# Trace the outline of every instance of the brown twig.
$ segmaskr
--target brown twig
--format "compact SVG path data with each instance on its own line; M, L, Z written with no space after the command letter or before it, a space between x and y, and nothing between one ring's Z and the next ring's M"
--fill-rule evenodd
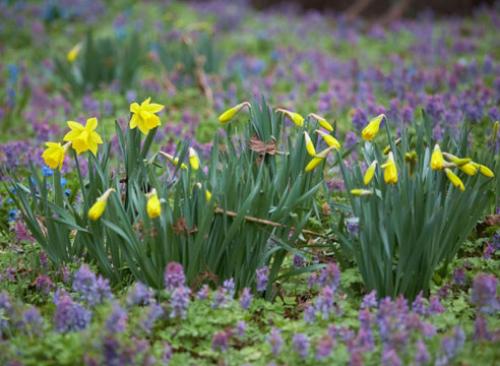
M244 217L245 221L256 223L269 226L276 227L280 227L282 228L287 226L277 222L252 216L245 215ZM221 209L223 208L215 207L215 214L224 214L230 217L237 217L238 213L237 212ZM326 238L327 236L310 230L304 229L302 233L313 236ZM292 226L292 230L294 229Z

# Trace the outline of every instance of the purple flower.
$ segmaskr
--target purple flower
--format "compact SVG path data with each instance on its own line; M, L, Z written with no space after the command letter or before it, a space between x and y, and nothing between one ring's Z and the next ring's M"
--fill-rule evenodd
M325 335L321 337L316 346L316 358L317 360L321 360L330 356L331 353L334 345L334 341L332 337L329 336L331 335Z
M485 340L490 341L492 340L492 335L490 331L488 330L487 323L485 318L479 314L476 318L474 325L474 340L477 341L481 341Z
M230 334L228 332L224 331L220 331L216 333L215 333L212 338L212 348L214 351L218 351L223 352L227 351L229 342L229 338Z
M225 307L228 301L227 290L223 287L219 287L215 293L213 299L212 305L211 305L213 309L222 308L220 307Z
M246 310L250 307L252 300L252 295L249 288L245 287L242 291L241 295L240 296L240 306L245 310Z
M267 340L271 347L271 351L274 356L278 356L282 349L283 345L283 340L281 335L281 331L277 328L272 327L270 334L268 335Z
M77 292L81 300L92 306L102 303L105 299L110 299L112 296L108 280L101 277L102 276L97 277L86 264L83 264L74 275L72 287L73 291Z
M361 305L361 309L363 309L376 308L378 304L377 301L376 292L377 291L373 290L371 292L364 296Z
M394 349L384 349L384 351L382 355L382 365L385 366L398 366L402 365L401 359L399 357Z
M461 267L460 268L456 268L453 273L453 283L457 286L461 287L465 285L466 283L466 277L465 268Z
M229 298L234 298L235 290L235 283L233 279L231 278L227 280L226 279L223 283L223 286L225 289Z
M39 275L35 280L35 287L37 290L45 295L49 294L53 286L53 283L50 277L46 275Z
M185 277L182 265L176 262L168 263L166 268L164 277L166 289L169 291L173 291L175 288L185 286Z
M151 304L154 300L154 291L149 287L145 285L141 282L137 282L129 289L126 302L129 307L134 306L145 306Z
M308 339L307 335L300 333L298 333L293 336L292 341L293 348L298 355L302 358L306 358L309 352L310 344L309 337Z
M445 356L449 359L453 359L457 355L459 351L463 346L465 342L465 336L464 332L461 327L458 326L454 328L453 333L449 336L443 338L441 343L441 347L444 352Z
M204 284L197 293L196 295L196 299L200 300L204 300L208 299L210 293L210 289L208 285L206 284Z
M234 333L241 339L244 338L246 332L247 326L247 324L243 321L238 321L234 329Z
M22 324L24 329L28 334L35 335L40 335L42 331L43 325L43 319L40 314L37 308L31 306L23 312L22 319ZM1 333L1 328L0 331Z
M151 331L156 321L163 316L164 312L163 308L158 304L154 303L147 307L145 318L143 318L141 322L141 326L144 331L149 334Z
M416 343L415 347L416 349L414 359L415 365L419 366L420 365L426 365L430 360L430 355L425 344L422 340L419 339Z
M121 307L117 302L113 306L112 311L106 321L106 327L107 331L111 334L124 332L127 326L128 316L126 310Z
M422 315L426 315L427 313L427 308L426 308L424 299L423 294L424 293L420 292L419 293L415 299L412 304L412 310L417 314Z
M256 270L256 287L258 292L262 292L266 290L268 282L269 271L269 267L263 267Z
M431 296L430 301L428 308L428 310L429 314L433 315L443 313L445 310L439 299L439 297L435 296Z
M335 291L340 281L340 271L336 263L331 262L319 273L319 282L321 286L325 287L329 287Z
M304 257L298 254L295 254L293 257L293 264L296 268L300 268L304 266L305 262Z
M164 344L164 348L162 358L162 365L168 366L173 355L173 351L171 346L168 342Z
M474 278L472 289L471 300L472 303L477 306L479 311L483 312L488 313L495 311L499 308L499 302L496 296L497 280L494 275L480 274Z
M304 321L309 324L314 322L316 319L316 311L314 306L313 305L309 305L305 308L304 313Z
M176 287L172 293L171 300L170 304L172 309L170 314L170 318L174 318L178 317L183 319L186 318L189 305L191 290L187 287L184 286L180 287Z
M483 258L486 259L491 259L491 257L495 252L496 250L494 246L490 243L488 243L485 247L483 253Z
M62 290L57 290L54 296L54 302L56 306L54 317L54 321L56 330L61 333L65 333L75 331L80 331L86 328L90 322L92 316L91 312L81 305L73 301L69 295Z
M315 310L321 314L324 320L328 319L334 308L334 290L330 287L326 285L321 291L315 302Z

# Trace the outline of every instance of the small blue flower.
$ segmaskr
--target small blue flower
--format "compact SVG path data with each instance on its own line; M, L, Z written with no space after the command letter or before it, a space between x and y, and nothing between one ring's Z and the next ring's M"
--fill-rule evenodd
M64 193L68 198L71 194L71 190L70 189L66 189L64 192Z
M16 209L12 209L8 211L8 221L11 222L16 220L17 216L17 211Z
M49 177L53 175L53 170L46 166L42 167L42 173L44 177Z
M61 186L64 187L67 183L67 179L63 177L61 177L60 182Z

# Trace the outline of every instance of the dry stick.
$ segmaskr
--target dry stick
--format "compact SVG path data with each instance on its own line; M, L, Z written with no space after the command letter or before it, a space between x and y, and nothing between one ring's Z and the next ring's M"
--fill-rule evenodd
M256 217L250 216L245 215L244 218L246 221L251 222L257 223L274 227L286 227L283 224L268 220ZM216 207L215 209L215 213L218 214L224 214L230 217L235 217L239 214L237 212L226 210ZM328 236L313 231L304 229L302 233L314 236L326 238Z

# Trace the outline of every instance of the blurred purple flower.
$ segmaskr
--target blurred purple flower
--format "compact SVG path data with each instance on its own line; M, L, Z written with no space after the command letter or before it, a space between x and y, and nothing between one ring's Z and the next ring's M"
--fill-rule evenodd
M268 335L267 340L271 347L271 351L274 356L278 356L281 351L283 347L283 339L281 335L281 331L277 328L273 327L271 330L270 334Z
M145 306L151 304L154 300L154 291L149 287L145 285L141 282L137 282L128 290L126 302L128 307L137 306Z
M249 306L250 307L252 300L252 295L250 291L250 289L245 287L242 291L240 297L240 305L244 310L248 310Z
M76 303L64 290L57 290L54 296L54 303L56 306L54 317L54 321L56 330L61 333L65 333L75 331L80 331L86 328L91 321L92 313L80 304Z
M270 269L266 266L267 267L262 267L256 270L256 288L258 292L262 292L266 290L268 282L269 270Z
M293 348L296 353L302 358L306 358L307 357L309 352L310 344L309 338L305 334L301 333L298 333L293 336L292 341Z
M169 291L173 291L175 288L185 286L185 277L182 265L176 262L168 263L166 268L164 277L166 289Z
M187 311L189 306L191 290L185 286L181 286L183 287L178 287L173 290L170 302L171 307L170 318L180 318L184 319L187 315Z
M124 332L127 326L128 319L128 315L126 310L119 305L118 303L114 303L112 309L112 310L105 323L107 331L111 334L120 333Z
M495 276L486 274L480 274L474 278L472 289L471 300L472 303L477 306L479 311L487 313L493 312L499 309L499 301L496 295L497 284L497 280Z

